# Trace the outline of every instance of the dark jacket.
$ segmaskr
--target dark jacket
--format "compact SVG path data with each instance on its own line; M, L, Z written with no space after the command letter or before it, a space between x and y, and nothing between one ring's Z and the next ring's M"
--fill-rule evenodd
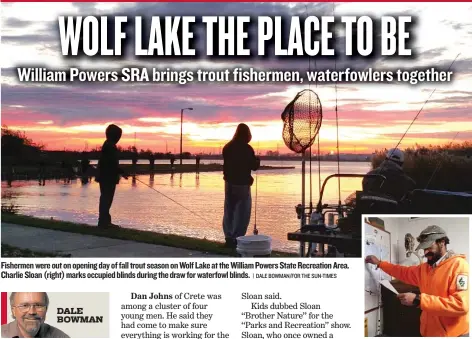
M389 195L397 201L399 201L409 192L414 189L416 185L415 181L405 174L401 166L389 160L385 160L380 166L375 169L367 173L370 174L379 174L385 176L386 180L382 185L382 179L378 178L371 178L365 177L363 180L363 191L368 192L375 192Z
M254 180L251 175L251 170L257 170L260 166L260 160L255 155L253 148L247 143L237 140L233 140L227 143L223 149L224 167L224 180L235 185L252 185Z
M119 180L119 175L123 174L123 170L119 168L119 163L118 150L116 146L117 143L121 137L121 129L117 126L111 125L107 130L107 139L104 143L102 147L101 155L98 164L98 173L96 179L97 182L108 184L117 184Z

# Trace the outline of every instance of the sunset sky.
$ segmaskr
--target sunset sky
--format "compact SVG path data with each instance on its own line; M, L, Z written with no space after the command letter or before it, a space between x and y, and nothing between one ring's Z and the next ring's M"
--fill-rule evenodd
M136 143L138 149L179 152L180 109L190 107L194 110L184 112L184 152L215 152L231 138L238 123L245 122L251 127L253 136L252 144L261 151L271 149L289 153L282 139L282 123L280 116L284 108L299 90L308 88L308 84L192 84L183 86L166 84L92 83L37 84L19 83L16 77L16 67L32 65L60 69L71 67L106 69L128 66L167 67L183 69L224 69L238 67L254 67L262 70L281 69L308 70L308 58L290 59L222 59L218 60L140 59L129 56L125 59L67 59L62 56L57 25L58 15L223 15L332 15L332 3L128 3L1 3L2 16L0 65L2 69L1 86L1 123L13 129L22 130L35 141L44 143L47 149L90 149L103 143L105 127L110 123L118 124L125 130L120 144L125 147ZM396 84L337 84L340 146L341 152L369 153L377 149L394 147L433 89L438 88L403 141L401 147L416 144L443 144L451 141L457 133L456 142L472 139L472 3L336 3L335 15L415 15L418 21L412 30L415 38L413 47L418 56L415 60L390 59L383 57L348 59L342 56L335 65L338 70L348 68L361 70L371 67L381 70L414 67L441 67L447 69L455 57L460 54L453 67L454 82L420 85ZM310 88L318 94L323 106L323 124L320 131L322 150L326 152L336 149L335 92L334 84L311 84ZM317 60L316 69L334 69L334 60ZM315 69L313 57L309 68ZM336 47L341 51L345 48L340 44Z

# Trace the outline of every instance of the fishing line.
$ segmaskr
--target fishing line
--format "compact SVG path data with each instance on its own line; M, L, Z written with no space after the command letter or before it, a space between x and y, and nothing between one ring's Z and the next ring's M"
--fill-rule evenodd
M320 149L320 133L318 133L317 144L318 171L319 185L319 196L321 196L321 168ZM317 70L316 57L314 60L314 64L315 72L317 72ZM318 81L316 77L315 82L315 88L317 88Z
M393 150L394 153L398 148L398 147L406 135L413 124L417 119L425 106L429 101L432 96L435 92L437 88L434 88L434 89L430 94L426 101L425 101L420 109L406 130ZM452 62L447 71L448 72L452 67L455 62L461 53L458 53L457 55ZM386 162L382 162L380 166L379 167L379 171L381 171L385 165ZM381 181L380 188L382 188L385 181Z
M440 169L442 163L443 162L441 161L445 159L439 159L436 167L428 181L426 185L425 189L427 189L434 176L435 176L437 171ZM454 142L454 141L459 133L458 131L452 140L451 143Z
M394 150L396 150L406 135L413 124L417 119L425 106L429 101L432 96L435 92L437 88L434 88L434 89L430 94L426 101L423 104L421 108L416 115L408 127L395 147ZM451 68L461 53L458 53L454 60L452 62L447 71L448 73Z
M168 196L149 185L139 179L135 177L133 179L148 187L154 191L160 194L171 201L175 203L189 212L205 221L205 222L210 223L212 223L210 221L193 211Z
M317 144L317 149L318 171L318 175L319 181L318 179L319 185L319 196L321 196L321 175L321 170L320 145L320 133L318 133ZM315 72L316 70L316 59L315 61ZM316 89L317 87L317 81L316 83Z
M309 178L310 194L310 216L313 210L312 195L312 144L310 144L309 151ZM312 118L311 113L311 91L310 92L310 96L309 100L310 102L309 109L310 129L310 140L311 138L311 122ZM311 63L310 56L308 56L308 72L311 73ZM305 5L306 15L306 19L308 19L308 10L307 5ZM309 82L309 89L311 90L311 82Z
M255 190L256 194L255 199L255 205L254 212L255 210L254 228L253 233L254 235L258 235L257 222L257 207L258 189L258 176L257 172L258 172L256 169L255 178ZM258 141L257 151L257 155L259 155L260 149L260 145Z
M154 191L160 194L171 201L188 211L194 215L200 218L206 222L211 224L211 222L197 213L191 210L180 203L171 198L163 193L159 191L153 187L147 184L134 176L133 179L148 187ZM96 168L97 170L97 166L95 165L90 165Z

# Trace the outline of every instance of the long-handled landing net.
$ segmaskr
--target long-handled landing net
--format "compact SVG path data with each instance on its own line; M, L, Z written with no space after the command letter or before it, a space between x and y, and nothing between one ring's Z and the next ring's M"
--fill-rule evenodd
M281 116L284 124L283 129L283 138L287 147L296 153L300 153L303 154L313 143L320 129L322 121L322 109L321 102L317 94L311 90L307 89L298 93L295 97L285 108Z
M321 102L317 94L313 91L309 89L305 89L297 94L293 100L286 106L281 116L284 124L283 129L283 136L284 142L288 148L294 152L302 155L302 202L299 206L298 213L301 218L301 227L305 226L305 154L306 150L310 148L317 136L322 123L322 107ZM304 248L304 244L300 245Z

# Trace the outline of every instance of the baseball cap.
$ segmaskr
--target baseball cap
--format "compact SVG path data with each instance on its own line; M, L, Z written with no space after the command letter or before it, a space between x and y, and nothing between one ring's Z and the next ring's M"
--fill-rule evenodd
M394 149L390 149L387 153L386 158L387 159L400 163L403 163L404 161L404 152L397 148L392 148Z
M433 245L435 241L442 238L447 237L446 232L440 227L436 225L432 225L424 229L417 238L417 240L419 244L416 249L416 250L429 248L429 247Z

